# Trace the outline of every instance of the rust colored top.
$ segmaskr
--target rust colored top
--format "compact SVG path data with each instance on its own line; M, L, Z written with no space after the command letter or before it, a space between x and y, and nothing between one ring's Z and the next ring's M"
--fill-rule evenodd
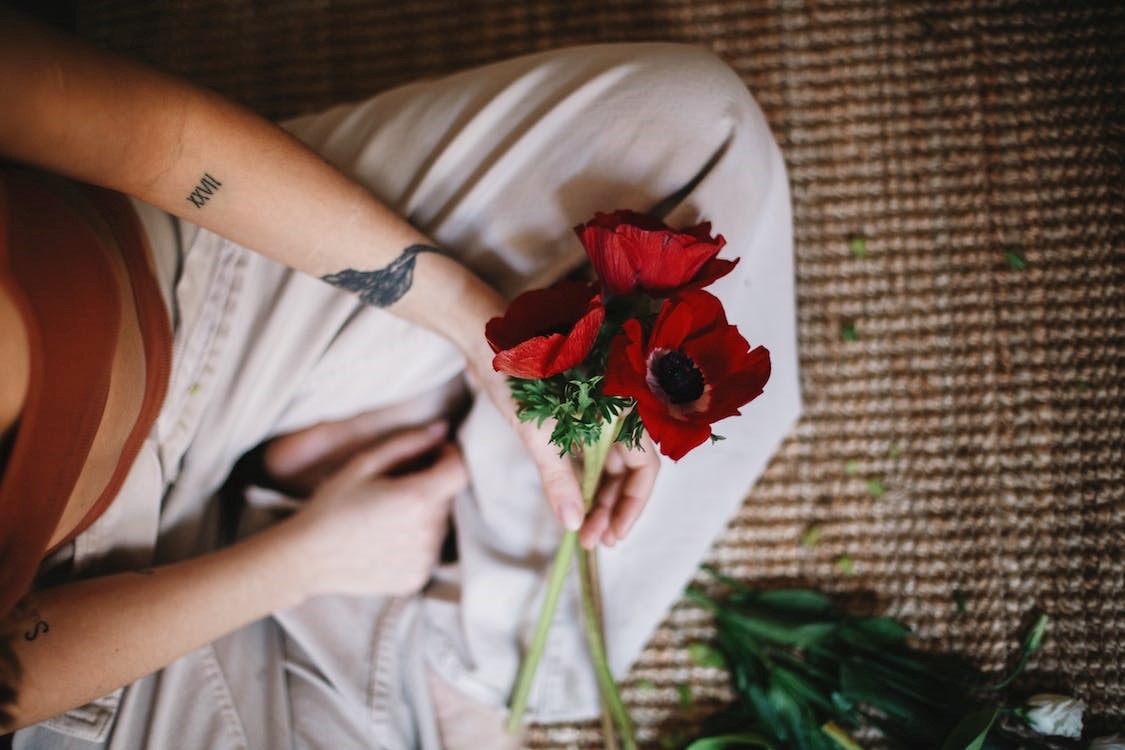
M29 170L0 165L0 282L11 295L25 324L30 351L30 380L7 466L0 481L0 616L9 611L30 587L66 508L106 413L114 358L122 337L123 311L132 305L143 344L144 387L137 413L111 477L81 521L53 549L63 546L91 525L112 502L158 414L165 395L171 362L171 327L156 279L147 243L134 210L125 196L103 189L63 181ZM127 270L128 284L121 284L120 265Z

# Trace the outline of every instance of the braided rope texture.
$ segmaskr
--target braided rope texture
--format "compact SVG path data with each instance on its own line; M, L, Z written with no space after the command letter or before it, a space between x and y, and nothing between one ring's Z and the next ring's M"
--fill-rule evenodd
M76 11L79 34L207 85L273 118L314 110L407 81L532 51L599 41L666 40L708 45L739 72L765 111L788 163L794 203L800 353L806 413L709 557L723 571L759 586L799 584L835 592L908 622L924 647L964 651L989 671L1003 669L1033 611L1049 612L1053 624L1020 687L1076 694L1087 701L1093 730L1106 733L1125 724L1125 405L1122 383L1125 286L1125 4L1010 0L700 0L418 0L406 4L357 0L86 1ZM723 671L694 665L685 647L714 634L703 611L681 602L657 631L624 687L644 747L660 747L731 697ZM532 748L600 748L597 724L533 728Z

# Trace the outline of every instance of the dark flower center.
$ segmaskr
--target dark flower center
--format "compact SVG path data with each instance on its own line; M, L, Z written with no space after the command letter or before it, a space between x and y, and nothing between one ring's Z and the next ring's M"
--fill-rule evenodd
M657 381L673 404L680 404L695 401L703 394L704 386L703 374L690 358L678 351L670 351L657 361L654 368Z

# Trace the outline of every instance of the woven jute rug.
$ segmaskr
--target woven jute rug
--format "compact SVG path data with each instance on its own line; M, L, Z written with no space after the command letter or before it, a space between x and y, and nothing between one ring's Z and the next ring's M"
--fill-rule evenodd
M910 623L923 647L964 651L989 670L1000 670L1035 610L1052 616L1046 643L1021 687L1077 694L1088 702L1093 728L1104 733L1125 725L1125 324L1121 310L1125 296L1125 3L945 1L902 3L865 1L507 0L386 2L299 0L88 0L77 5L76 26L80 35L206 84L274 118L309 111L423 76L567 44L622 40L674 40L707 45L737 69L764 109L788 163L795 213L800 349L806 413L709 557L723 571L758 585L801 584L865 598ZM679 603L656 633L624 687L644 745L658 748L731 696L722 671L693 666L685 646L712 634L702 610ZM534 748L597 747L598 731L592 725L536 728Z

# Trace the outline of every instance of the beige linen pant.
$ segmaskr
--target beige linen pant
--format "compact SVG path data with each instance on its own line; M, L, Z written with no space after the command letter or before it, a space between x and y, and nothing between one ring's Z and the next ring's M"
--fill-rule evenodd
M743 258L733 274L712 287L749 341L770 349L774 372L763 396L716 429L728 439L664 466L652 499L628 540L602 555L608 651L615 675L624 675L799 413L790 208L783 162L761 113L736 75L709 52L677 44L586 46L524 57L388 91L369 100L289 122L285 126L508 295L547 283L584 261L571 227L600 211L622 208L659 212L675 227L707 219L729 241L723 256ZM242 629L95 703L16 734L16 748L439 748L423 670L427 663L459 689L489 704L504 705L536 617L539 591L561 531L543 499L534 468L490 402L476 401L459 433L473 484L454 504L460 556L422 596L391 599L320 598ZM217 492L238 456L271 435L399 402L431 391L457 374L463 362L450 344L316 280L300 275L207 232L144 208L144 218L163 274L176 332L168 401L121 494L108 513L67 551L78 574L171 561L213 550L221 537ZM564 597L530 702L530 718L544 721L590 717L598 710L573 584Z

